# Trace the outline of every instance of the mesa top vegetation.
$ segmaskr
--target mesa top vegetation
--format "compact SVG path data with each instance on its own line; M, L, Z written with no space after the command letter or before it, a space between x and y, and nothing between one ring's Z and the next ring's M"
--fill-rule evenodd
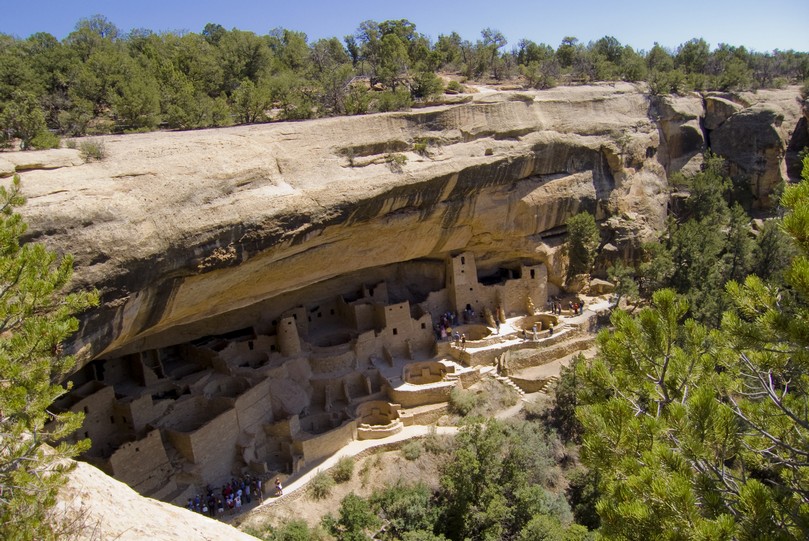
M809 54L790 50L762 53L720 43L714 50L702 39L693 39L671 50L657 44L649 51L637 51L609 36L584 45L574 37L565 37L557 47L524 39L511 48L501 32L486 27L474 44L452 31L433 42L407 20L363 21L354 34L309 42L303 32L277 28L264 35L208 23L200 33L156 33L142 28L125 33L101 15L78 21L74 32L62 41L47 33L36 33L25 39L0 34L0 146L8 146L18 139L22 149L59 146L58 135L71 136L157 129L187 129L403 109L446 92L461 93L464 80L511 81L532 88L599 81L646 81L652 93L683 92L689 90L735 90L785 86L809 78ZM451 75L449 83L436 74Z

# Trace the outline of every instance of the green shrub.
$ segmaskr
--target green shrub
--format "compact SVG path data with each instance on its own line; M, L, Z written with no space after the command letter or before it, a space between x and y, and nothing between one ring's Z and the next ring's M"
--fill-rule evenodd
M392 172L401 172L404 165L407 161L407 156L403 154L397 153L389 153L385 155L385 160Z
M437 434L435 425L432 425L427 435L423 439L424 450L429 453L438 455L447 452L451 449L451 437L446 435L441 435Z
M459 93L464 91L463 87L458 81L452 80L454 81L450 81L446 86L446 89L453 92L457 92Z
M36 135L30 142L30 147L34 149L48 149L59 148L61 140L57 135L47 130L43 130Z
M402 454L406 460L411 461L417 460L421 456L422 450L422 444L417 441L410 441L401 448Z
M426 142L415 142L413 146L413 151L423 156L426 156L428 152L427 151L427 146L428 146Z
M107 156L105 145L102 140L91 140L83 140L79 145L80 156L86 161L97 160L101 160Z
M385 91L378 94L376 106L377 110L381 112L396 111L408 109L412 104L412 99L410 93L407 89L401 87L394 91Z
M332 472L332 477L336 483L344 483L352 479L355 464L354 457L341 457L338 461Z
M418 71L413 77L411 81L411 94L417 98L428 98L440 94L444 88L441 80L433 71Z
M343 107L347 115L357 115L367 113L370 107L372 99L372 94L366 87L358 85L352 85L344 98Z
M335 484L334 478L326 472L320 471L310 480L308 489L313 499L320 500L329 496Z
M451 391L449 404L452 411L462 416L466 416L479 404L480 398L473 392L464 390L457 387Z
M266 541L317 541L325 538L326 534L319 526L311 527L302 519L290 519L292 520L282 522L276 526L272 526L269 522L255 526L248 526L244 528L245 533Z

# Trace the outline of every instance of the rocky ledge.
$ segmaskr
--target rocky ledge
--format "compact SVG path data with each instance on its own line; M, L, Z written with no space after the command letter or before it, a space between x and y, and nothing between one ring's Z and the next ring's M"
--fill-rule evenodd
M797 88L754 93L653 97L631 84L606 84L527 92L480 92L470 102L395 113L184 132L167 132L102 137L107 158L85 164L74 150L0 154L0 177L21 174L31 239L76 257L75 287L97 287L102 304L84 317L73 347L83 361L169 345L248 326L268 303L305 304L400 262L436 261L465 250L474 254L482 270L507 261L547 264L550 282L561 285L562 260L555 256L568 216L585 209L610 222L609 241L627 251L662 227L666 213L670 173L698 169L703 151L709 148L727 158L734 176L750 183L754 207L768 207L776 184L799 176L797 152L809 143L807 122Z

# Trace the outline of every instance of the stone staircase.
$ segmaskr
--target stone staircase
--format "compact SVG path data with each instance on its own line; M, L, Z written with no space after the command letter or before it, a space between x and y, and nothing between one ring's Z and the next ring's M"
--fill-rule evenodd
M550 390L554 387L558 380L559 382L560 376L557 374L551 376L545 381L543 386L538 392L543 394L548 395Z
M507 376L500 375L493 371L491 374L494 379L509 387L513 388L519 395L522 401L526 401L526 393L515 383Z

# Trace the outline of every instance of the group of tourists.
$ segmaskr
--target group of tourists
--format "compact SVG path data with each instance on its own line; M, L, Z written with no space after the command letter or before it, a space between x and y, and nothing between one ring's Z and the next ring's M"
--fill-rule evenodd
M572 314L573 315L580 315L583 313L584 303L577 300L578 301L568 301L568 307ZM549 308L552 314L562 315L562 303L555 299L551 299L553 300L548 301Z
M193 498L188 498L187 509L213 517L229 514L237 514L255 498L259 503L263 502L262 479L247 475L242 478L234 478L229 482L222 486L220 495L216 494L210 486L206 487L206 496L198 494Z
M433 326L437 341L445 341L453 336L452 328L458 326L458 316L456 312L450 311L440 314L438 322Z

